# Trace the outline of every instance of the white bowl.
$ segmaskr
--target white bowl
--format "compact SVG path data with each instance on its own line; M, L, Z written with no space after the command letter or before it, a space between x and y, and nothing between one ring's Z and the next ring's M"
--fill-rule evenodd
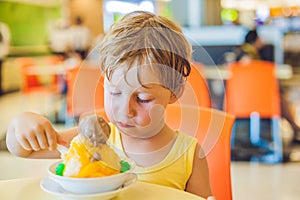
M67 177L56 175L55 170L57 166L61 161L57 162L53 164L49 167L48 172L50 178L55 181L65 190L72 193L77 194L89 194L106 192L115 190L121 187L126 180L131 177L132 172L133 174L133 169L135 165L134 162L129 162L131 161L125 160L130 164L131 168L130 170L123 173L102 177L86 178L77 178Z
M132 173L131 172L129 179L126 180L121 187L117 189L112 191L99 193L85 194L75 194L64 190L60 185L50 178L48 177L43 178L40 183L40 187L46 192L53 195L60 197L61 199L68 200L106 200L111 199L118 195L120 193L128 189L136 183L137 178L136 174Z

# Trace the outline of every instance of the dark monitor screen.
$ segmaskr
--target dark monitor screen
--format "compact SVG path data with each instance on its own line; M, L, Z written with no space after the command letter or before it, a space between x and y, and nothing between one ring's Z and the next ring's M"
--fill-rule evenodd
M203 63L205 65L220 65L225 63L225 57L226 53L231 52L235 51L233 50L239 47L238 45L225 45L223 46L193 46L193 59L194 61Z

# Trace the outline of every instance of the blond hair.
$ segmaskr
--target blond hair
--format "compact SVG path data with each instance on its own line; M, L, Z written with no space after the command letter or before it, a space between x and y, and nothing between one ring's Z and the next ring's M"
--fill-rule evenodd
M120 21L115 23L104 38L100 46L100 65L107 78L110 79L112 74L116 68L123 64L128 64L128 69L135 64L142 66L148 65L146 66L159 66L159 74L162 85L168 88L176 94L179 87L183 85L186 78L189 74L191 69L190 64L192 51L190 45L185 38L180 27L170 20L165 17L155 15L151 13L141 11L137 11L125 15Z

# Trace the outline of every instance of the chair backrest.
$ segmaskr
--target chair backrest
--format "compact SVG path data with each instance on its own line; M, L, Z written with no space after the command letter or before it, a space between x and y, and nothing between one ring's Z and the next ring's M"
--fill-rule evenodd
M34 74L30 72L30 68L36 65L43 64L41 65L56 64L60 62L55 56L48 56L48 57L41 59L42 63L31 57L20 57L16 59L16 64L19 66L21 74L22 80L21 91L26 94L32 93L35 92L49 92L54 93L58 92L58 80L56 75L54 74L50 74L45 77L45 74L42 79L38 74ZM45 83L42 80L43 78L47 80Z
M179 129L190 135L191 135L197 138L202 147L207 159L210 172L210 180L213 193L216 198L222 200L231 200L232 198L231 174L230 167L231 160L230 153L230 139L232 127L235 119L233 116L224 112L210 108L197 107L193 106L188 106L168 105L166 112L166 122L174 129ZM103 108L96 111L97 114L103 116L107 121L108 119Z
M166 111L167 115L166 122L174 129L179 129L197 138L202 147L207 159L210 172L210 178L213 195L218 199L227 200L231 200L232 198L231 173L230 168L231 159L230 154L230 139L233 125L235 120L234 116L221 111L210 108L197 107L191 106L183 106L169 105Z
M202 75L201 70L204 66L201 63L195 62L191 64L191 72L189 76L187 78L187 83L184 92L180 98L179 97L179 102L176 102L176 104L185 105L191 105L203 107L211 107L211 101L210 94L207 82L204 76Z
M239 118L249 118L250 114L255 111L259 113L262 118L269 118L280 115L280 101L279 88L275 73L274 64L275 63L263 61L251 61L249 62L237 62L230 65L229 69L231 73L231 78L228 79L226 83L226 89L224 103L224 110L229 113L233 114Z
M27 69L32 66L35 65L35 61L33 58L25 57L21 57L16 59L16 62L20 69L22 81L21 90L24 93L29 93L31 90L31 88L35 88L40 86L40 83L37 75L31 75L27 74Z
M83 113L91 111L98 109L103 108L104 104L104 98L103 79L101 75L101 71L99 67L86 65L82 65L82 66L74 68L68 69L66 73L67 87L67 111L69 116L79 116Z

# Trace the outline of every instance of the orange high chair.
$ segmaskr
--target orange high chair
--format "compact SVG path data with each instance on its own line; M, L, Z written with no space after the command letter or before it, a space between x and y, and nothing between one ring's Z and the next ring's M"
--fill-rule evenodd
M205 156L206 156L208 163L211 186L213 194L217 199L224 200L232 200L232 193L231 176L230 165L231 161L230 152L230 138L235 118L231 115L221 111L210 108L199 107L186 105L185 106L173 105L169 105L166 110L166 122L171 128L180 130L197 138L202 147ZM104 119L108 121L108 119L103 108L95 113L104 117ZM82 118L87 115L83 115Z
M254 156L251 160L258 160L269 164L281 162L283 157L282 152L282 141L280 133L279 123L281 111L280 110L280 99L279 88L274 69L274 63L263 61L253 61L249 62L238 62L234 63L229 67L231 74L231 78L227 80L224 105L225 111L236 116L238 118L250 119L250 140L253 145L269 152L268 154L261 156ZM260 119L271 119L271 141L267 141L261 137L260 128ZM234 128L231 143L232 149L235 142L235 126Z

